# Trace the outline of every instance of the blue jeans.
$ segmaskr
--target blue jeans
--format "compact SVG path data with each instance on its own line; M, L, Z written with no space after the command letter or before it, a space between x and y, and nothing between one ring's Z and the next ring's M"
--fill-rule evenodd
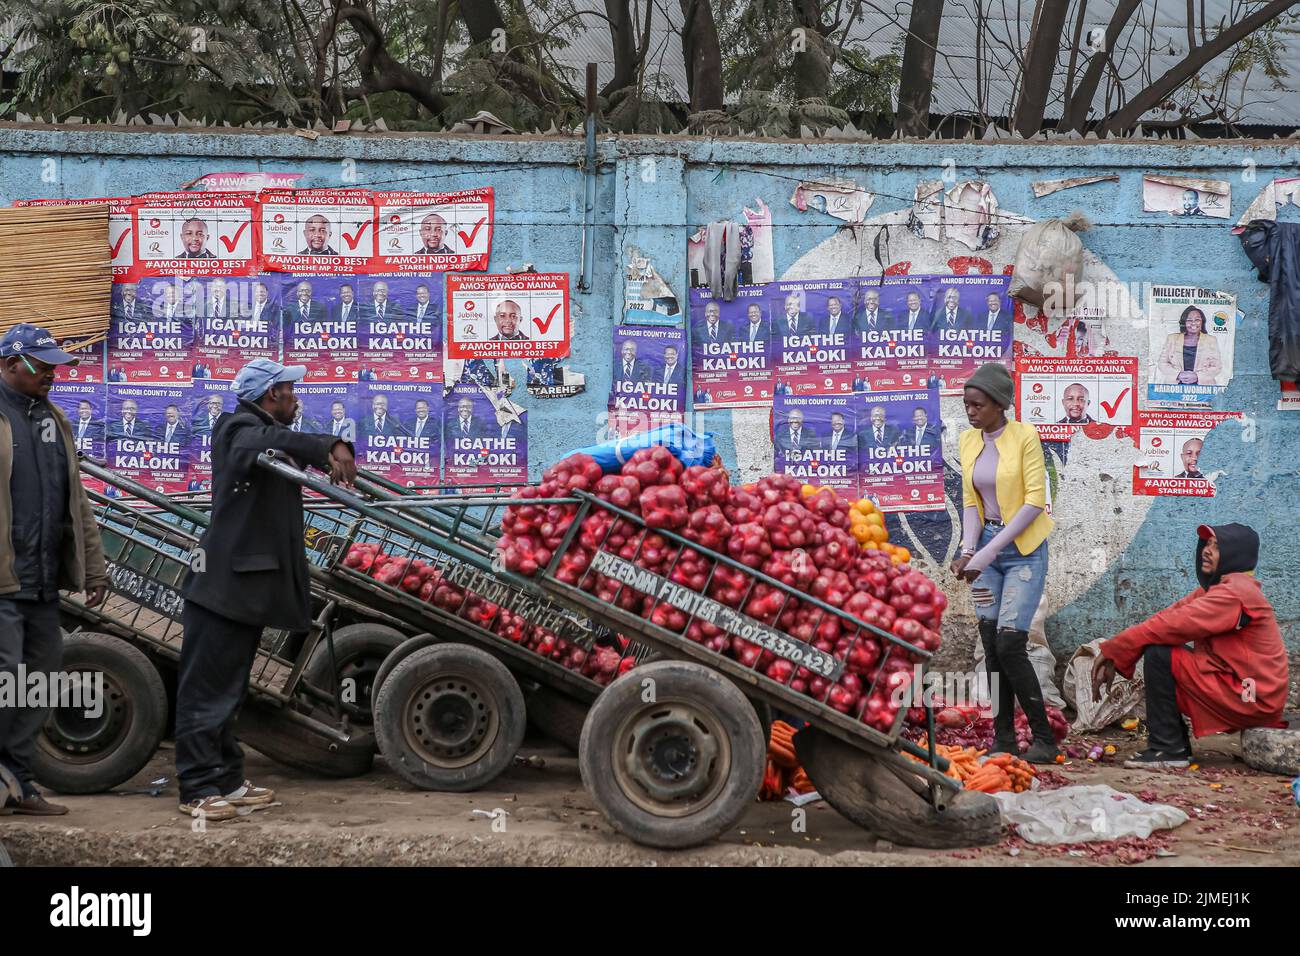
M990 564L972 584L972 594L978 619L982 621L996 621L1000 630L1028 631L1043 594L1048 566L1048 548L1045 540L1030 555L1022 555L1014 542L1001 550ZM986 546L1001 529L985 524L980 535L979 548Z

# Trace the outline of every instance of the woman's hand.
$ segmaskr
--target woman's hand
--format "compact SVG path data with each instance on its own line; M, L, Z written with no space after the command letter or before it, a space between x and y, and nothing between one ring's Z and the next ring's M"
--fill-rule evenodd
M1177 381L1181 384L1198 384L1198 376L1196 372L1188 370L1178 372Z
M951 563L950 568L953 575L959 579L962 579L964 570L971 560L971 556L965 555L961 555Z

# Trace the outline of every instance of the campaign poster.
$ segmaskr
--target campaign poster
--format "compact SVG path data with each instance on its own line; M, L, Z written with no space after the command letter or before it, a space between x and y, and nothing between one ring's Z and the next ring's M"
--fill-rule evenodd
M931 285L927 277L903 275L861 280L859 288L861 303L856 313L851 353L853 371L852 390L856 392L892 390L925 387L929 377L927 351L928 309Z
M903 390L855 393L860 484L860 493L873 499L882 511L937 511L945 508L942 426L937 389Z
M186 488L190 491L210 491L212 474L212 437L218 419L223 412L235 411L237 400L228 383L196 381L192 384L190 399L191 404L187 430L188 440L189 463Z
M269 271L324 275L352 275L371 272L377 255L376 209L373 194L367 189L321 189L266 190L260 196L256 226L260 236L261 269Z
M357 384L357 419L356 462L359 467L411 488L428 488L438 485L441 456L442 402L442 383L369 382Z
M257 272L256 233L253 225L256 197L247 192L158 192L137 197L133 206L136 271L139 276L168 276L178 274L193 276L247 276Z
M364 310L358 294L359 283L356 277L294 275L281 278L279 297L281 326L283 334L283 363L287 365L307 365L306 382L353 381L358 377L360 358L360 334Z
M774 471L794 476L806 484L831 487L851 497L859 496L859 455L852 395L778 395L774 398L773 415Z
M1064 347L1064 356L1068 358L1104 357L1110 349L1110 342L1104 331L1104 308L1090 306L1077 308L1069 313L1055 332L1046 336L1047 345L1057 348Z
M665 425L680 425L685 423L685 413L663 412L653 412L634 409L616 407L611 404L607 411L604 427L604 437L608 439L626 438L639 433L649 431Z
M1241 417L1237 412L1180 411L1149 410L1139 412L1136 421L1136 441L1139 451L1139 462L1133 466L1133 491L1134 495L1211 497L1215 494L1214 477L1221 470L1201 456L1205 438L1211 429L1226 420Z
M355 443L359 435L356 386L347 382L332 383L301 383L295 385L296 406L294 420L289 426L293 431L331 435Z
M70 424L74 441L78 452L96 461L103 461L105 457L106 405L107 395L105 386L101 383L72 382L61 380L49 393L50 401L62 410Z
M109 261L114 279L136 275L135 265L136 261L134 237L135 231L133 211L134 197L108 197L101 198L60 199L56 198L21 200L14 202L14 207L24 207L58 205L67 206L109 205Z
M1043 441L1069 441L1075 431L1087 425L1131 426L1137 413L1137 360L1134 356L1104 359L1073 359L1053 357L1022 357L1016 360L1016 416L1018 420L1036 426Z
M180 278L149 277L136 281L114 282L110 299L110 318L107 345L107 382L114 384L144 384L187 383L191 380L194 337L192 304L186 303L186 282Z
M186 491L188 483L191 409L191 389L187 387L109 384L107 388L106 459L108 468L159 492L170 493Z
M683 329L628 326L619 326L614 329L610 408L637 412L681 415L685 410L686 373L685 364L685 333Z
M1172 216L1185 217L1226 219L1230 217L1231 197L1231 184L1225 180L1201 180L1159 175L1148 174L1143 176L1143 186L1142 195L1144 212L1162 212Z
M488 392L476 386L456 386L445 395L443 442L444 452L443 483L449 486L481 484L515 484L527 482L527 413L510 414L511 421L500 422Z
M960 395L969 376L984 363L995 362L1011 368L1013 358L1014 308L1007 293L1010 277L1005 275L963 275L934 278L935 300L933 305L929 351L931 375L938 375L941 395Z
M106 370L107 340L102 337L85 345L79 344L86 341L86 336L64 338L60 343L60 348L79 358L77 365L62 366L59 373L60 384L71 382L89 384L105 382Z
M1213 397L1224 391L1233 374L1235 333L1237 324L1236 297L1230 293L1182 286L1154 286L1148 302L1149 340L1147 400L1156 404L1185 403L1208 404Z
M233 380L239 369L255 358L279 359L281 338L279 297L280 289L279 277L233 278L214 277L188 283L186 291L194 317L194 357L192 376L196 381L204 379Z
M571 367L562 363L562 359L536 359L524 362L526 385L529 395L535 398L570 398L585 392L585 373L577 371ZM481 367L484 363L478 360Z
M447 275L446 282L448 327L447 356L453 359L519 359L560 358L569 355L570 344L569 273L521 273L514 275Z
M379 228L378 271L423 273L488 269L494 217L494 195L492 186L446 193L381 191L375 194Z
M855 279L772 282L767 288L771 303L772 340L775 356L777 385L789 394L849 394L853 391L854 368L850 357L858 284Z
M442 277L408 275L358 276L355 283L359 320L359 382L441 382L443 378L442 336L443 324Z
M771 306L765 285L739 286L735 300L729 301L715 300L709 288L691 288L690 293L692 385L694 406L699 409L759 407L771 403L774 391L775 375L774 352L771 343Z

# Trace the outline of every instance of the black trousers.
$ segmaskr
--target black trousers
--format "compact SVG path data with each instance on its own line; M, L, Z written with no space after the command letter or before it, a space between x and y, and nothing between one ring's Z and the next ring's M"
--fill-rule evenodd
M38 672L49 675L60 669L62 662L62 639L60 631L58 601L13 600L0 598L0 672L13 676L14 688L24 697L25 687L19 687L16 681L19 664L23 665L27 674ZM27 793L33 789L32 761L35 753L37 737L49 714L49 707L28 707L0 706L0 763L17 778Z
M243 753L233 733L236 719L247 694L250 675L263 628L234 621L187 600L182 617L184 631L179 672L176 708L175 757L182 803L208 796L222 796L239 788L244 780Z
M1172 754L1190 752L1190 744L1185 723L1176 701L1176 684L1172 670L1173 645L1149 645L1143 651L1146 708L1149 747Z

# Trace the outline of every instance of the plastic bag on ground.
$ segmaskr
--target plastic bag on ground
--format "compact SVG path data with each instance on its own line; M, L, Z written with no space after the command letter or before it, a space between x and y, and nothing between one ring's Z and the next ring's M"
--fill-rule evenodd
M1003 822L1017 825L1017 833L1027 841L1036 844L1062 844L1114 840L1134 836L1145 839L1157 830L1175 828L1190 819L1185 812L1173 806L1146 803L1131 794L1120 792L1107 785L1068 786L1048 791L999 792L992 795L998 800Z
M667 424L622 438L573 450L571 454L584 453L590 455L601 467L604 473L618 472L629 458L639 449L661 445L669 449L685 466L698 465L711 465L717 455L713 434L707 432L698 434L683 424Z
M1063 681L1065 695L1071 700L1077 715L1071 732L1079 733L1100 729L1129 715L1145 716L1145 688L1141 660L1136 667L1131 681L1117 674L1108 694L1100 702L1092 699L1092 669L1101 639L1079 646L1067 664Z

